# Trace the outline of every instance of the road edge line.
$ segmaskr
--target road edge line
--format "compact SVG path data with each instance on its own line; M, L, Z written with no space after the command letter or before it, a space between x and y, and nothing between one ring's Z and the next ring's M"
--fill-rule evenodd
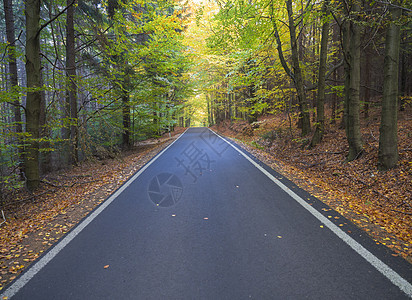
M187 132L188 127L178 138L154 157L139 170L118 189L108 198L103 202L89 215L72 230L59 242L53 247L37 262L26 271L10 286L0 295L0 299L10 299L22 288L66 246L89 224L107 207L127 188L154 162Z
M222 136L210 129L215 134L227 143L250 162L271 180L296 201L316 218L321 222L343 241L374 267L375 268L408 296L412 298L412 285L395 271L374 255L332 222L309 204L266 170L263 168L256 162L242 151L236 147Z

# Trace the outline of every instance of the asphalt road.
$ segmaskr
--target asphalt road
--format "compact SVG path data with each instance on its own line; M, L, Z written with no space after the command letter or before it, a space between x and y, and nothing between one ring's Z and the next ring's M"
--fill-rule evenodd
M164 152L154 159L63 240L20 277L1 295L16 299L406 299L412 295L412 268L406 261L393 256L386 248L378 246L341 216L264 165L250 159L250 155L234 148L205 128L191 128Z

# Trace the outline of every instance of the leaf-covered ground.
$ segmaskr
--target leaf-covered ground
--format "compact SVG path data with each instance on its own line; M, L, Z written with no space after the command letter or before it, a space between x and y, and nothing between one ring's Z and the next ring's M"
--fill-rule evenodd
M13 194L7 195L6 202L3 207L6 221L0 228L0 291L26 268L69 231L119 187L140 168L176 138L185 129L179 128L174 133L172 138L165 137L157 140L150 140L137 144L132 150L118 155L113 159L107 159L86 162L69 170L49 174L43 178L40 189L32 195L23 190L17 191Z
M399 163L397 168L386 172L378 172L377 163L379 128L379 112L375 111L367 120L362 120L362 134L365 152L358 160L348 163L344 163L348 148L344 130L339 128L339 124L328 124L325 137L321 144L309 151L305 145L309 141L301 138L299 132L295 127L296 117L290 123L287 115L280 115L276 117L263 117L255 124L249 125L244 122L226 123L216 127L217 131L236 140L241 146L246 148L261 160L324 202L347 218L370 235L376 242L385 245L393 250L395 255L400 255L412 263L412 148L411 144L412 130L411 108L399 114Z

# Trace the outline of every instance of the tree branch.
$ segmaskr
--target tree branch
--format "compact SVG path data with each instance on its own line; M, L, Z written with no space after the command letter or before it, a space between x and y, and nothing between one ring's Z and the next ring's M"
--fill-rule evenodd
M73 6L76 0L72 0L72 2L66 7L51 19L40 27L36 35L36 37L40 34L42 30L53 22L63 14L64 14L69 7Z
M23 32L23 30L21 30L19 35L18 38L13 41L13 43L7 44L4 50L3 56L2 57L0 61L1 62L3 61L6 55L8 47L12 46L13 45L18 41L19 41L21 36Z
M338 64L334 66L327 72L325 76L325 80L328 80L331 74L337 69L343 65L343 60L341 60ZM305 88L308 92L309 91L313 90L317 88L318 84L314 84Z
M272 4L271 9L271 19L273 26L275 36L277 44L277 47L279 58L283 67L285 71L293 81L295 80L295 76L294 75L287 64L287 63L283 55L282 45L280 37L277 26L276 21L273 17L273 1L270 3Z

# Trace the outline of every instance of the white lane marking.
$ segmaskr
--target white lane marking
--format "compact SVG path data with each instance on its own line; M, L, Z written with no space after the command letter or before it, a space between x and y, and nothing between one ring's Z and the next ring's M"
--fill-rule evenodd
M166 151L179 139L187 132L188 128L185 132L180 135L177 139L162 151L143 167L104 202L91 214L82 222L76 227L62 240L46 254L36 263L31 267L6 290L0 295L0 299L9 299L12 297L22 288L45 266L66 246L89 224L107 207L131 184L155 161Z
M387 265L375 256L328 219L311 206L304 200L286 186L258 164L252 159L220 135L211 130L215 134L227 143L244 157L289 195L315 217L361 256L399 288L410 297L412 297L412 285Z

